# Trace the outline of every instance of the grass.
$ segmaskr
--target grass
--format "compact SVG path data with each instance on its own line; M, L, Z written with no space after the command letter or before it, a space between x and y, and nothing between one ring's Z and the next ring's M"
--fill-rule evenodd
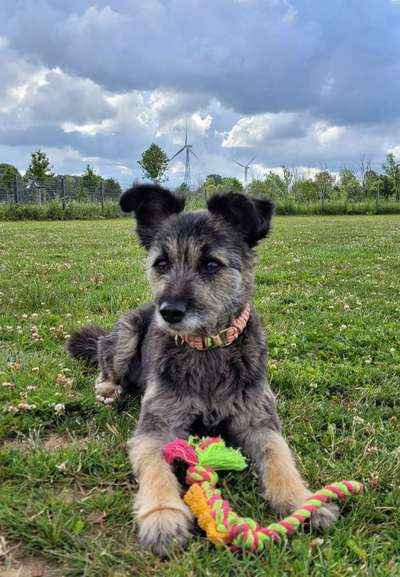
M125 219L96 222L4 223L0 230L0 328L0 530L7 540L61 568L60 575L94 577L160 576L165 577L329 576L336 577L363 575L384 577L399 574L400 535L398 518L400 461L399 404L400 374L399 333L400 216L277 217L271 238L260 247L254 304L261 315L268 334L270 349L269 372L288 440L298 455L303 472L314 489L332 480L355 477L366 484L365 494L346 503L339 522L326 534L307 533L267 552L266 558L236 555L213 547L198 533L184 552L163 563L137 545L130 509L135 487L123 446L135 424L139 408L134 404L123 413L95 403L93 391L94 374L68 358L63 349L66 335L81 323L96 322L109 328L122 312L150 298L144 275L144 254L132 236L130 223ZM266 524L272 516L258 495L255 477L250 469L243 475L228 474L222 487L236 509Z

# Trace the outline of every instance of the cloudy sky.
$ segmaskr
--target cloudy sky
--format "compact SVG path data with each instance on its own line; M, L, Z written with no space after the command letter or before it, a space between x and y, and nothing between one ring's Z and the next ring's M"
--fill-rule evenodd
M117 177L124 186L141 175L137 162L143 150L154 140L171 155L183 143L185 120L189 121L190 138L200 160L193 159L192 170L194 182L212 172L241 177L241 170L231 160L246 160L256 155L253 177L284 164L306 170L356 168L363 158L379 169L386 152L392 151L400 157L400 0L0 0L0 162L11 162L24 171L32 150L42 148L48 153L57 173L81 174L88 161L103 175ZM172 184L181 182L184 164L178 160L170 165L169 177Z

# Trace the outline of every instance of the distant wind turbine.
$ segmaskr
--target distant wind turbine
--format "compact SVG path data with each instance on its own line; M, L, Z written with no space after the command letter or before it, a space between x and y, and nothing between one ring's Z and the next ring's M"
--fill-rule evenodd
M180 154L185 151L185 164L184 183L189 190L191 186L191 180L190 157L191 154L198 159L198 157L195 153L192 148L193 148L191 144L188 144L188 131L187 124L186 122L185 141L184 146L175 153L169 160L169 163Z
M244 169L244 182L245 186L247 185L248 175L248 171L250 166L254 161L256 157L254 157L246 164L242 163L238 161L234 160L232 161Z

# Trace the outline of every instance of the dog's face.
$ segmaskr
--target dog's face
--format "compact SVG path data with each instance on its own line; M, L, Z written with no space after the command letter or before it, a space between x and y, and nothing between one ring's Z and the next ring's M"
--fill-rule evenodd
M273 209L272 203L267 200L255 200L243 195L231 193L213 197L208 204L208 210L192 212L182 212L185 203L166 190L152 185L141 185L126 191L121 198L121 208L127 212L134 211L137 221L137 232L142 243L148 250L148 274L157 308L157 321L160 327L173 334L210 335L225 327L233 316L237 316L250 297L253 279L254 247L268 232Z

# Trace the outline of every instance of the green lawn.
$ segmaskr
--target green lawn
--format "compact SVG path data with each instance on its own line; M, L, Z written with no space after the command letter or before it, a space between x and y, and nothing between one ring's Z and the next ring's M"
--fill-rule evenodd
M137 544L130 509L135 487L124 445L135 424L139 408L135 404L123 413L96 403L93 390L94 374L68 358L63 348L66 336L81 323L95 322L109 328L120 314L150 298L144 275L144 254L133 237L130 221L0 223L0 531L4 566L9 566L15 550L24 563L24 555L33 555L49 566L48 574L84 576L146 576L179 577L296 576L399 575L400 432L399 427L400 354L399 349L400 289L400 216L277 217L271 238L261 246L254 303L263 319L270 345L269 371L286 434L313 489L335 479L354 478L366 483L365 495L345 503L339 522L325 534L307 533L267 552L266 557L236 555L208 544L198 532L185 552L161 563ZM243 475L228 474L222 486L236 509L266 524L272 516L259 497L254 473L250 470Z

